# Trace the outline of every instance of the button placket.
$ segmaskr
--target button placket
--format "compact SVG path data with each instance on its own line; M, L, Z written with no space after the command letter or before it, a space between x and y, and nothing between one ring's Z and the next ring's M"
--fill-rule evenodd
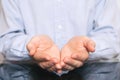
M59 25L57 26L60 31L62 29L62 25Z

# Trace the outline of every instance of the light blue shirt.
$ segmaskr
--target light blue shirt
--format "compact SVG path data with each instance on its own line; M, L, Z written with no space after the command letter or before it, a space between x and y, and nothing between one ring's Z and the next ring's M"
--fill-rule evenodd
M120 16L115 14L117 14L117 10L115 0L1 0L2 8L1 16L3 13L3 18L0 19L4 20L4 22L6 25L6 30L1 33L0 38L0 50L3 54L7 60L13 60L17 61L22 60L29 60L31 59L28 54L29 54L26 48L26 45L34 35L40 35L44 34L50 36L53 41L59 46L59 48L63 47L73 36L87 36L91 38L96 44L95 52L91 53L88 61L112 60L114 60L119 54L120 50L118 42L118 37L114 29L115 21L115 17L113 16L117 16L119 17Z

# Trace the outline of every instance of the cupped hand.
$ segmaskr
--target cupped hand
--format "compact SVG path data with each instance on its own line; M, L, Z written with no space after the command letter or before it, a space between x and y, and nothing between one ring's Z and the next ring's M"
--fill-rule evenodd
M27 48L29 52L29 54L37 63L40 67L49 71L53 71L51 72L55 71L58 72L59 71L60 72L61 71L61 67L59 63L60 63L60 52L58 48L51 39L51 38L45 35L41 35L39 36L35 36L31 39L27 45Z
M69 41L62 49L61 52L61 61L62 69L64 70L68 70L69 71L82 66L84 63L89 57L89 52L94 52L95 50L95 42L91 39L87 37L83 36L77 36L75 37L74 37L70 40Z

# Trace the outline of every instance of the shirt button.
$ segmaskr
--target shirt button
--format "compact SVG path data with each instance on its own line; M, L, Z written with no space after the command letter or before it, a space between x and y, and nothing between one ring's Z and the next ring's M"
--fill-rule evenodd
M62 25L58 25L58 29L62 29Z

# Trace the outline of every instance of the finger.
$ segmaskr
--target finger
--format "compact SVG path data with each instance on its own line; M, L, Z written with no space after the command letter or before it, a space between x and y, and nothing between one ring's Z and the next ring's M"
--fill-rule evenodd
M59 75L60 74L62 73L62 69L60 69L56 71Z
M60 73L63 71L61 69L57 69L55 65L53 65L47 68L46 69L51 72L55 72Z
M73 67L69 65L66 64L63 68L62 70L65 71L70 71L74 69L76 67Z
M54 65L48 68L47 70L50 71L54 71L58 73L58 74L62 72L62 66L60 64L59 60L55 59L57 58L52 58L51 61L53 61Z
M32 56L35 54L36 50L35 46L34 45L30 43L30 44L27 45L27 48L29 52L29 55Z
M52 66L47 68L48 71L53 72L57 72L58 74L62 73L62 68L60 69L56 68L56 65L54 65Z
M51 67L56 65L55 64L54 62L50 60L51 61L39 62L39 66L44 69L48 69L47 70L51 68ZM54 68L54 70L55 70L55 69Z
M89 52L94 52L95 50L95 42L92 40L88 40L86 44L86 47Z
M60 64L62 66L66 65L65 64L64 61L61 61Z
M55 72L59 74L63 72L62 71L61 69L59 70L58 70L53 66L47 69L49 72Z
M50 72L56 72L56 68L55 67L52 67L45 69Z
M62 72L60 71L62 68L62 67L58 59L54 58L50 59L53 61L55 65L54 66L56 70L56 72L59 71L57 72Z
M43 53L36 53L33 57L35 60L41 62L48 61L52 58L48 55Z
M66 64L74 68L77 68L82 66L83 64L83 62L81 61L70 58L65 58L64 61ZM65 64L65 66L66 66L66 65Z
M29 55L32 56L35 54L36 50L34 47L30 50Z
M87 50L85 49L83 50L81 50L81 51L77 53L73 53L71 56L72 58L79 61L83 61L83 62L89 58L89 55Z
M40 50L42 49L38 48L36 54L35 53L34 57L36 60L41 62L50 60L50 58L53 62L57 63L58 61L59 60L55 58L50 56L51 55L46 54L46 52Z
M60 63L56 63L58 64L55 64L55 66L57 70L61 70L62 69L62 65L61 67Z
M68 48L70 47L66 45L62 48L60 56L60 65L62 66L66 65L65 64L63 60L66 58L64 57L71 57L72 51L71 53L71 48Z

